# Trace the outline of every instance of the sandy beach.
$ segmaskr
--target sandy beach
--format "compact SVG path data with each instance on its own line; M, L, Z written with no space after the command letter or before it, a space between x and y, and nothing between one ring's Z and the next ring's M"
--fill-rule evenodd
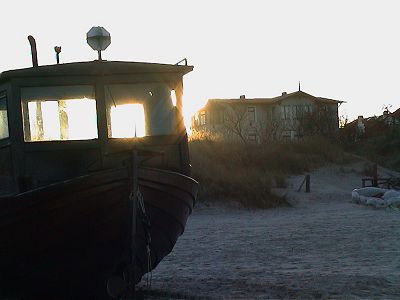
M343 298L371 298L400 299L400 212L392 209L376 209L351 203L351 190L361 186L361 177L362 163L358 162L344 166L333 165L324 167L311 172L311 193L296 192L305 175L293 176L288 181L288 187L274 192L286 194L293 207L267 210L253 210L199 205L189 219L185 233L178 241L173 251L153 272L151 291L175 295L174 298L241 299L289 298L298 299ZM384 169L379 169L381 176L394 173Z

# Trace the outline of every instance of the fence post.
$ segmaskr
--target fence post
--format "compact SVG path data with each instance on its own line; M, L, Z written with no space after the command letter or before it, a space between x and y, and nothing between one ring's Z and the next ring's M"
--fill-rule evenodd
M306 193L310 193L310 176L308 173L306 176Z
M378 174L377 165L376 162L373 166L373 180L372 185L375 187L379 186L378 185Z

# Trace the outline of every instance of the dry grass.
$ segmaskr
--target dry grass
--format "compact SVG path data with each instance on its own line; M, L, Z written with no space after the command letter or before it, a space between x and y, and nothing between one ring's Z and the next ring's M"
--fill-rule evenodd
M275 195L270 191L273 186L286 187L286 176L290 174L297 174L307 171L326 162L344 162L344 153L339 147L322 138L312 137L314 138L293 142L271 142L271 144L255 145L235 144L207 139L192 140L189 144L191 155L193 175L200 183L199 201L219 201L227 199L234 200L246 207L256 207L269 208L288 204L284 198Z

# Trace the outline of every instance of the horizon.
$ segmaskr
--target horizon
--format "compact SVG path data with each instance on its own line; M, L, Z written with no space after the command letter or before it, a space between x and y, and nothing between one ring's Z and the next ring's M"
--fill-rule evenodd
M396 76L400 67L400 44L396 38L400 22L395 13L400 5L393 1L383 3L354 1L350 4L344 1L323 4L313 0L296 3L285 1L278 3L254 1L249 4L233 3L227 1L194 3L190 5L183 1L134 3L126 1L106 6L97 1L71 2L54 7L53 2L45 0L37 4L18 1L6 5L10 12L18 11L19 19L12 13L6 14L0 22L3 28L13 28L3 33L3 54L0 58L0 71L31 67L30 47L26 37L30 34L36 38L38 51L39 65L56 64L54 46L61 46L60 63L95 60L98 56L86 43L86 33L93 26L104 26L111 34L112 44L102 54L104 60L137 61L174 64L183 58L188 58L188 64L194 66L194 71L184 76L184 109L185 123L190 125L190 117L211 98L238 98L243 94L250 98L266 98L279 96L284 92L296 92L301 81L301 90L314 96L346 101L340 108L339 115L346 115L351 121L359 115L366 117L381 114L385 106L390 106L393 111L400 107ZM79 4L79 10L72 4ZM26 9L20 10L22 4Z

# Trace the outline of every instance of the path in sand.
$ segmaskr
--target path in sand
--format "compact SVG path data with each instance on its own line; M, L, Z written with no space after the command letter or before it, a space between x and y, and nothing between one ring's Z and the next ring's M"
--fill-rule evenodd
M304 298L351 297L370 298L379 297L392 299L400 297L400 212L392 210L379 210L351 203L351 189L361 186L360 163L344 167L332 166L319 169L311 173L311 194L299 193L295 191L301 182L303 176L291 177L288 189L283 192L295 203L295 207L269 210L244 210L215 207L197 209L189 219L185 233L179 240L171 254L163 260L153 273L153 290L167 291L173 293L210 298Z

